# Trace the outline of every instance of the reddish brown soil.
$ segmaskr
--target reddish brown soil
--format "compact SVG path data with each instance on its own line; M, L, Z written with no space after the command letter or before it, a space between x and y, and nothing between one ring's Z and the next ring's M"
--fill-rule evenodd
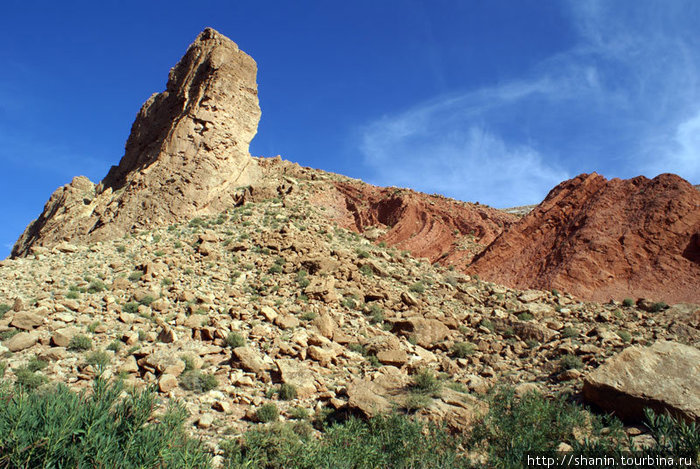
M376 240L409 252L414 256L428 258L432 263L437 261L446 265L464 265L470 262L473 256L494 240L504 229L517 221L517 217L486 206L462 202L435 195L429 195L406 189L376 187L362 182L334 182L332 187L316 194L312 200L315 205L323 206L327 215L341 226L362 233L374 226L382 233Z
M684 302L700 302L700 192L686 181L675 175L664 174L650 180L642 176L627 180L613 179L609 181L596 173L582 175L557 185L537 208L505 232L477 257L469 270L488 280L518 288L559 289L583 298L596 301L641 297L669 303Z

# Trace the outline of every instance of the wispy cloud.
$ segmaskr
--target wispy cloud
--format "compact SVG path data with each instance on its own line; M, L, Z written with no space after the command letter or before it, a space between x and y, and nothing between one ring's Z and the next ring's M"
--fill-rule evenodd
M696 183L700 182L700 36L695 32L700 18L700 8L695 2L675 2L671 5L654 2L606 2L577 0L568 4L571 26L579 34L576 45L537 64L525 76L492 86L439 96L406 110L378 118L361 129L360 147L365 163L376 175L373 182L408 186L499 206L539 202L553 185L580 172L598 171L610 177L630 177L641 173L651 177L663 172L674 172Z

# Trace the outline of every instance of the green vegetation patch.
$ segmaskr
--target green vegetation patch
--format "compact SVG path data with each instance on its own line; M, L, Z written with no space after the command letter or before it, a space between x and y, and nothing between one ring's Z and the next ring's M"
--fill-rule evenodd
M152 390L129 393L127 397L120 398L123 388L121 382L110 383L98 378L94 384L91 393L76 394L61 384L38 391L16 390L0 387L0 461L0 466L12 468L65 467L104 467L117 468L148 467L209 468L210 457L205 450L203 442L190 438L183 427L187 414L183 406L174 403L154 421L156 398Z

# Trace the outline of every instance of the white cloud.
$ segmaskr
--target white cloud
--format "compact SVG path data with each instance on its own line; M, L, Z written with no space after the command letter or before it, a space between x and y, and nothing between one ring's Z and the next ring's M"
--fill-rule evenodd
M418 103L410 109L378 118L361 128L359 145L366 165L375 172L374 182L385 185L400 185L500 206L536 203L557 183L580 172L598 171L609 177L629 177L641 174L651 177L663 172L675 172L695 183L700 182L700 38L695 31L700 18L700 9L691 2L669 6L658 2L609 2L576 0L568 4L572 27L579 33L579 41L574 47L543 60L525 75L498 85L438 96L428 102Z
M428 192L437 192L465 200L478 201L502 207L539 202L553 185L568 177L565 172L545 162L537 150L527 145L510 145L484 127L474 124L463 128L461 119L455 120L455 107L460 108L464 100L459 99L417 108L391 118L384 118L363 131L361 147L365 163L375 171L374 182L389 185L405 186Z

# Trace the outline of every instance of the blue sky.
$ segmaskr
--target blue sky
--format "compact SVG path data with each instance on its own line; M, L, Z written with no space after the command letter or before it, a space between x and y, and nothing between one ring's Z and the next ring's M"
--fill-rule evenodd
M210 25L231 38L257 61L262 120L250 151L255 155L282 157L306 165L357 177L375 184L400 186L501 207L539 202L556 183L580 173L596 171L608 177L652 176L671 171L699 185L700 179L700 1L646 1L432 0L197 2L168 1L42 2L5 0L0 18L0 188L0 258L4 257L27 223L37 217L50 194L77 174L98 182L120 158L132 121L144 100L164 88L168 72L203 28Z

